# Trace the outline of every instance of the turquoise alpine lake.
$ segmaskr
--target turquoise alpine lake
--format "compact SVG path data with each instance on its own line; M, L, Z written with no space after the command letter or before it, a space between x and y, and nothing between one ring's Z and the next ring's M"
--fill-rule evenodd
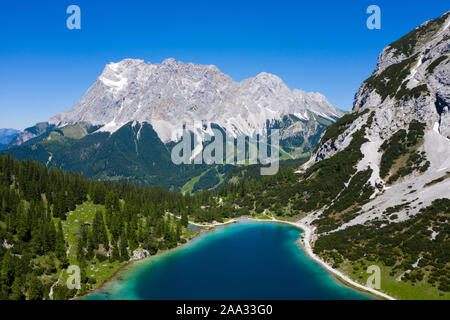
M311 260L299 246L297 241L302 231L290 225L268 222L242 221L236 224L218 227L214 230L202 234L184 246L135 263L125 270L99 290L86 298L95 300L100 299L143 299L148 300L157 299L359 299L374 299L371 297L341 284L317 263Z

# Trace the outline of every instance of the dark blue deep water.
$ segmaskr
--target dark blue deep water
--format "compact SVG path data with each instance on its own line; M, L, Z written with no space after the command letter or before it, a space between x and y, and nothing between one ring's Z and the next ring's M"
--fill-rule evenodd
M371 299L367 296L340 284L315 262L310 260L296 242L301 231L293 226L266 222L262 223L250 222L243 222L238 224L221 227L200 236L190 243L184 246L138 263L122 273L120 278L111 282L100 291L88 297L88 299Z

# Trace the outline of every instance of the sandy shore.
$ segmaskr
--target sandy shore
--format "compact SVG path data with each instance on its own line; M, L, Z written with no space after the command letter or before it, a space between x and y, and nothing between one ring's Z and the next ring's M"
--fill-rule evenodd
M200 227L213 227L230 224L237 222L237 220L235 219L230 219L229 221L223 222L204 223L197 223L192 221L188 221L189 224L192 225ZM181 217L169 212L165 212L168 214L178 219L181 219Z
M249 219L253 221L266 222L272 222L288 224L298 228L304 231L301 241L303 247L310 258L320 264L326 270L334 275L340 280L352 286L380 297L390 300L396 300L396 299L388 295L377 290L360 284L356 282L338 270L334 269L330 265L326 263L313 252L310 241L311 241L313 230L312 228L300 222L292 222L280 220L274 218L270 219Z
M213 227L230 224L237 222L237 220L233 219L230 220L226 222L221 223L217 222L211 223L204 223L206 224L197 223L189 221L189 224L200 227Z

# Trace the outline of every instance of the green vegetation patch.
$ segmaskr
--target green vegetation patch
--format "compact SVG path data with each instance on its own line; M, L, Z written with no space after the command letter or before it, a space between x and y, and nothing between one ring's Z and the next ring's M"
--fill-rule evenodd
M390 268L390 275L411 286L423 286L429 289L428 292L434 294L433 298L450 297L450 253L450 227L449 223L450 211L450 199L440 199L434 201L431 206L423 209L415 216L405 221L382 226L383 222L379 221L374 222L370 225L361 225L351 226L343 230L321 236L315 243L313 251L329 261L335 261L337 268L343 261L348 261L353 265L357 265L364 261L368 261L368 264L380 264ZM401 293L397 293L401 299Z
M395 94L396 99L401 100L401 99L406 100L413 98L418 98L420 95L425 94L425 95L429 94L428 86L425 84L419 85L409 90L406 86L406 82L404 82L401 87L400 90L397 91L396 96Z
M441 177L436 179L429 182L424 185L424 189L426 187L428 187L441 182L446 180L446 179L450 178L450 172L446 172L446 174Z
M212 189L221 182L221 178L220 177L224 174L219 173L219 172L216 166L212 168L208 169L205 174L202 174L199 179L194 185L192 191L193 192L195 192L201 190L207 190Z
M430 39L443 25L450 13L446 13L440 17L431 21L424 25L419 26L401 38L394 42L388 46L395 49L395 56L398 56L402 54L408 56L412 54L417 46L424 43Z
M390 184L394 183L400 178L410 174L415 171L424 172L427 170L430 164L426 159L425 152L420 152L416 151L423 141L424 132L425 128L425 124L414 120L409 124L408 131L401 129L392 135L390 139L385 141L378 150L383 153L380 163L380 176L384 179L388 178L388 183Z
M374 74L370 77L364 82L369 88L375 89L382 99L384 101L388 96L393 97L401 98L401 95L396 96L397 92L401 86L404 80L406 79L410 72L411 67L417 62L418 55L417 54L396 64L393 64L388 67L379 74L378 75ZM414 90L414 94L417 94L417 92L421 92L425 88L421 87ZM407 89L403 89L403 93L405 93Z
M360 207L367 202L370 197L374 192L374 189L368 181L372 174L372 169L369 169L357 172L351 179L347 187L322 214L319 219L315 220L314 222L318 227L318 233L328 232L334 229L356 217L360 212Z
M338 136L342 134L356 119L365 114L370 110L367 109L361 112L354 112L346 114L335 122L335 123L330 125L326 130L321 140L321 145L329 140L333 143L336 140Z
M346 184L356 172L356 165L363 157L361 150L362 144L368 141L365 137L366 129L373 123L374 112L372 112L366 124L352 135L352 139L348 147L329 158L321 161L309 168L304 175L304 179L300 184L298 189L300 196L298 200L294 203L294 207L305 212L314 210L330 204L334 199L335 201L335 207L328 210L324 217L329 213L346 209L360 200L358 193L353 196L349 193L340 193L346 188ZM358 173L350 183L357 188L363 186L372 172L366 172L364 173ZM371 191L363 188L364 198ZM343 198L336 199L339 194Z
M428 73L432 73L437 66L442 62L446 60L449 57L446 55L442 55L444 56L441 56L436 59L427 67L427 71Z

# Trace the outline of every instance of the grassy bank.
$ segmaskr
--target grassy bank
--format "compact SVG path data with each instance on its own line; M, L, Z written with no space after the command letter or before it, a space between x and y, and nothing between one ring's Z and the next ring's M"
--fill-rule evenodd
M425 281L416 282L408 281L403 281L398 279L401 274L397 273L392 274L392 268L384 265L381 263L377 263L366 261L351 262L347 261L340 266L339 270L361 284L365 284L370 274L366 272L368 266L372 265L376 265L380 267L381 275L381 291L382 291L398 299L403 300L450 300L450 294L441 292L434 286Z

